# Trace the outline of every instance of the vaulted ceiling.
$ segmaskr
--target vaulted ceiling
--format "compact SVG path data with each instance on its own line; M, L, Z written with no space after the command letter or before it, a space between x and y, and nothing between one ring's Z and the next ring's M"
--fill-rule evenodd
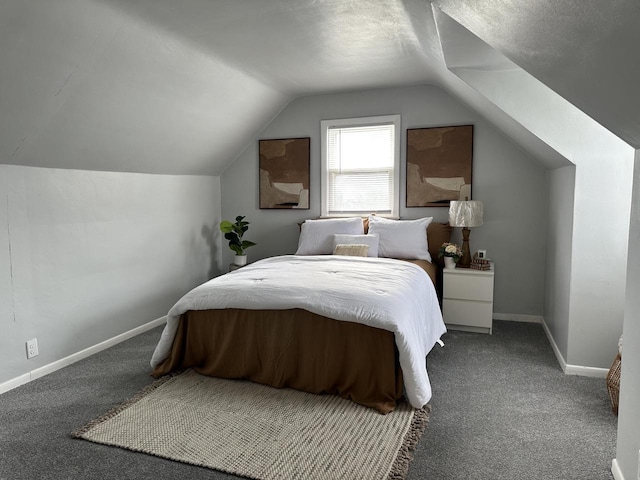
M59 0L41 1L3 0L0 9L0 163L61 168L177 174L219 174L294 97L328 92L427 83L436 84L460 97L460 81L449 69L452 61L464 62L466 68L499 69L503 63L488 49L476 52L450 32L445 39L437 17L441 12L482 39L496 51L530 73L635 148L640 147L640 91L635 84L640 72L636 49L640 44L640 6L636 0L563 0L489 0L477 3L458 0L237 0ZM500 111L468 92L461 97L542 160L553 155ZM458 52L446 62L442 52L444 37L449 52Z

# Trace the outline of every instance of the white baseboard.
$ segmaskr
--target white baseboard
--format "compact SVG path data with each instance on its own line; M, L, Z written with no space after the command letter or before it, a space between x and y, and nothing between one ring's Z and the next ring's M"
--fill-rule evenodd
M600 378L606 378L609 371L608 368L591 367L569 364L565 360L556 344L546 323L543 318L542 325L546 335L550 343L563 372L568 375L573 375Z
M494 312L492 316L494 320L500 320L517 322L534 323L539 324L543 323L543 317L536 315L514 314L496 313Z
M567 364L556 343L546 323L543 318L542 323L543 329L552 347L555 356L562 370L562 371L566 373Z
M90 347L41 367L0 384L0 394L4 393L17 387L56 371L97 353L140 334L151 329L161 325L166 322L166 316L159 318Z
M568 375L573 375L590 377L599 378L605 379L608 375L609 369L604 368L592 367L588 367L584 366L567 364L565 370L564 368L564 373Z
M612 459L612 464L611 471L615 480L625 480L622 472L617 461L617 459Z
M558 347L547 325L542 316L515 314L493 313L493 319L498 320L534 323L541 324L546 335L552 347L555 356L563 372L568 375L574 375L601 378L606 378L609 370L605 368L589 367L584 366L567 364Z
M7 381L0 384L0 394L18 387L31 381L31 377L30 373L27 373Z

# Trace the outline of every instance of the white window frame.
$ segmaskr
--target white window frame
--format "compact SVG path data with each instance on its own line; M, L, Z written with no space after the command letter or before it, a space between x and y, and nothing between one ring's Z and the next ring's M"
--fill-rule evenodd
M355 216L355 215L371 213L372 212L364 212L333 214L328 211L329 185L328 162L327 158L328 142L328 129L338 127L342 128L375 125L394 124L394 161L392 203L391 213L387 214L378 214L382 216L395 218L399 218L400 176L401 121L401 117L398 113L397 115L390 115L328 120L321 120L321 217L334 216Z

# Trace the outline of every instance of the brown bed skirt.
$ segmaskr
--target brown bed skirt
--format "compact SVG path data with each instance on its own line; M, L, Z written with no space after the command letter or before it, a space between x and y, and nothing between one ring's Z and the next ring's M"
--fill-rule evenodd
M246 379L279 388L287 387L312 393L336 394L384 413L392 411L402 396L403 384L393 332L354 323L330 319L301 309L281 310L259 310L225 309L219 310L189 311L182 315L169 357L151 373L158 377L177 370L191 368L204 375L226 378Z

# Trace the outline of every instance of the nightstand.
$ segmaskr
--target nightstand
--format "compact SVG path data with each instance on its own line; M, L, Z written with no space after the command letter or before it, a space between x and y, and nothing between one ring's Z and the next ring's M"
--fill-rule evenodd
M491 270L481 271L468 268L443 269L443 317L448 328L481 333L492 333L493 298L494 280L494 268L492 262Z

